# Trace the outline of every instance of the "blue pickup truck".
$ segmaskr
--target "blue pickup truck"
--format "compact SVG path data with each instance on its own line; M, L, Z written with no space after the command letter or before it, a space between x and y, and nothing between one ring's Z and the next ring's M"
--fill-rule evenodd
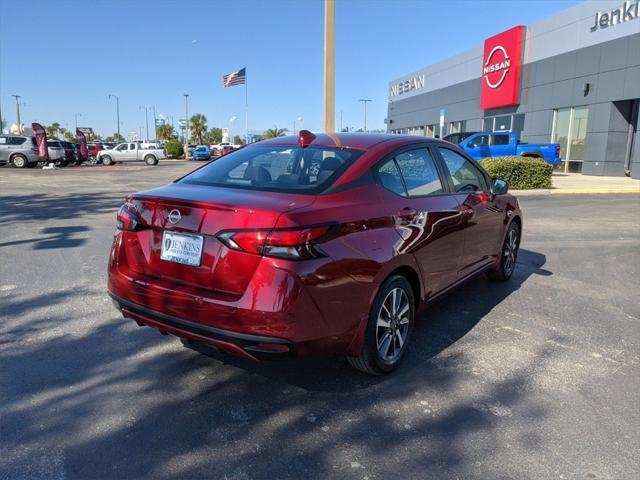
M473 158L477 160L488 157L511 156L537 157L552 165L558 165L561 161L559 144L532 144L520 142L515 134L511 132L480 132L472 135L461 141L458 145Z

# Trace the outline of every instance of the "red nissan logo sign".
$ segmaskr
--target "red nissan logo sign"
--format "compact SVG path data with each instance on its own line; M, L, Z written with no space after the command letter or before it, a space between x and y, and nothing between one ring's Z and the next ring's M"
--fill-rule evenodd
M489 109L519 104L520 72L522 60L522 51L525 27L518 26L485 40L482 70L481 95L480 102L482 109Z

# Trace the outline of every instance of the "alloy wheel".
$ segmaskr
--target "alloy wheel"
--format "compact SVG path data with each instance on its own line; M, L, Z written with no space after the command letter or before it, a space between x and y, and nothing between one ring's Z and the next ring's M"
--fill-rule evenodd
M512 227L509 231L507 238L505 242L505 246L503 252L503 263L504 271L505 275L509 276L513 271L515 267L518 250L518 233L516 229Z
M392 363L400 356L404 345L406 341L409 328L410 303L406 292L401 288L394 288L387 295L382 303L378 314L376 328L376 344L381 358L386 362Z

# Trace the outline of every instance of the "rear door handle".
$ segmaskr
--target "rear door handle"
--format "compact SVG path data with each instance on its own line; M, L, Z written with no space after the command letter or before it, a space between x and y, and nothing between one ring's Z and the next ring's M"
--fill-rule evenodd
M398 211L397 215L402 218L411 219L413 219L418 213L418 211L410 207L406 207L399 211Z

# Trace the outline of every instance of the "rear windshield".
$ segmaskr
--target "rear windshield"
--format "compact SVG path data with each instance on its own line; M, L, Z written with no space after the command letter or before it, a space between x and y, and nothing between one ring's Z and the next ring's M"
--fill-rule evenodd
M325 189L333 183L363 152L354 150L313 147L304 148L288 146L265 146L255 145L232 152L179 180L180 183L260 190L306 193L317 193Z

